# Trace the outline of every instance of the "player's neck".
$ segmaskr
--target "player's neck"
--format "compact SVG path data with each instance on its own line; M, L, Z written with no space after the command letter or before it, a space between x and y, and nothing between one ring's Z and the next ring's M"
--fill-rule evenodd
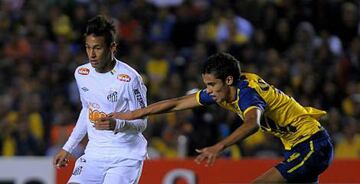
M237 88L233 87L235 86L230 86L229 89L229 93L228 97L226 101L229 103L234 102L237 98Z
M106 64L108 65L106 65L101 69L100 69L95 70L99 73L105 73L110 71L114 69L116 62L115 58L111 58L113 59Z

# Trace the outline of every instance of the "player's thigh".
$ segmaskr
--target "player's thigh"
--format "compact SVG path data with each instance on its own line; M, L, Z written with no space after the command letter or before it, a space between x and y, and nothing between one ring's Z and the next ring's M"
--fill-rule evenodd
M285 183L286 181L286 180L281 174L275 167L274 167L265 172L265 173L254 180L253 183Z
M309 166L314 170L315 174L319 175L327 169L331 163L333 159L333 148L334 150L332 143L330 139L326 140L323 140L317 143L314 144L316 144L315 151L311 158L309 160L311 161L312 165Z
M284 161L278 164L276 167L280 172L284 178L286 178L287 182L308 183L318 182L318 176L328 167L331 162L333 154L332 145L329 139L325 138L306 141L296 146L291 150L286 152Z
M140 160L126 159L119 162L118 162L116 166L111 168L106 172L104 180L104 184L137 184L139 181L141 175L143 163L144 162Z
M68 184L75 183L73 184L77 183L84 184L82 183L91 184L100 184L103 182L104 174L105 174L104 169L103 163L93 159L94 158L87 158L84 155L82 156L76 160L74 168L71 176L68 182Z

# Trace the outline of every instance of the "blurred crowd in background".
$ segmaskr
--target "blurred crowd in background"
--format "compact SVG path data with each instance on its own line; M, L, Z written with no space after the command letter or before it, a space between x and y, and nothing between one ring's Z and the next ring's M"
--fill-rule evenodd
M87 62L82 34L88 19L98 14L102 14L112 17L118 29L118 48L116 57L134 67L143 77L148 89L148 103L192 93L203 87L200 72L202 62L210 55L220 51L229 52L241 61L242 72L256 72L269 83L292 96L304 106L312 106L328 111L327 116L320 121L329 131L334 140L337 158L360 158L360 14L359 1L354 0L188 0L0 0L0 155L5 156L34 155L52 155L59 150L67 139L75 124L81 107L76 84L73 76L76 66ZM149 151L151 158L184 158L196 155L195 148L201 148L213 144L229 134L242 123L238 116L214 106L150 117L148 127L144 133L149 143ZM225 151L223 156L234 159L246 157L267 158L275 158L281 156L281 143L274 137L258 132L253 136ZM83 150L84 142L74 154L79 155Z

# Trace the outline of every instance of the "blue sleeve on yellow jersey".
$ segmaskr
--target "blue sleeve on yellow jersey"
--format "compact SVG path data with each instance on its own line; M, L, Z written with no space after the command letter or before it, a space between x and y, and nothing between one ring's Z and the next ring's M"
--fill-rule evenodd
M206 89L204 89L200 91L199 96L199 102L203 105L210 105L216 103L211 96L207 93Z
M255 89L247 87L240 89L239 99L240 99L238 103L240 110L244 112L246 109L252 106L256 106L256 107L260 108L260 110L264 111L266 107L266 103L260 96L256 91Z

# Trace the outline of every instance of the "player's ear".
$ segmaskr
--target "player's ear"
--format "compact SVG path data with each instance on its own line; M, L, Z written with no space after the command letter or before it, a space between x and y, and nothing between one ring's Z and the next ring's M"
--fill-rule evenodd
M233 85L234 80L233 77L234 76L227 76L225 80L226 84L229 86Z
M116 50L117 45L116 42L112 42L110 46L111 51L113 54Z

